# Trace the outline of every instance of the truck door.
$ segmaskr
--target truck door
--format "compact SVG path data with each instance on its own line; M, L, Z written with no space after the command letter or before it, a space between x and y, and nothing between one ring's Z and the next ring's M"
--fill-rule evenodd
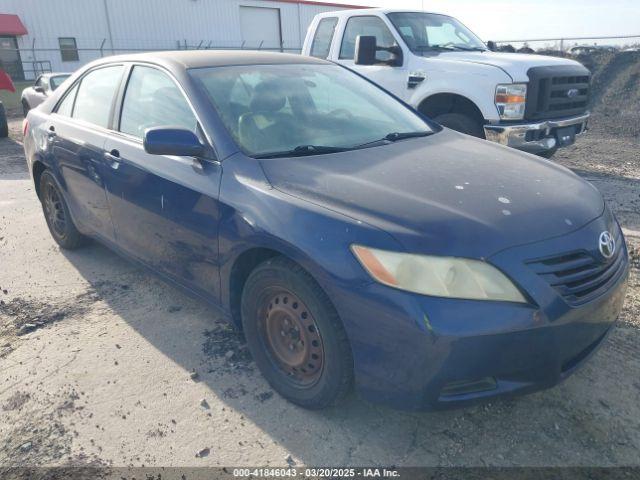
M334 52L335 60L363 75L397 96L405 100L409 97L409 91L407 87L407 54L403 54L404 60L401 66L391 66L384 63L392 58L392 54L383 50L377 52L377 59L382 63L373 65L355 65L354 56L356 39L359 35L376 37L378 47L385 48L400 44L381 17L370 15L362 15L348 18L337 47Z

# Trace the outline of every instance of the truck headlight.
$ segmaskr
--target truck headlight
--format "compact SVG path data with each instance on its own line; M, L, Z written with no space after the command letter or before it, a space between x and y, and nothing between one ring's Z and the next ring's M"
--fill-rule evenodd
M504 120L520 120L524 118L527 88L527 84L501 84L496 87L495 99L495 103L499 113L500 118Z
M453 257L428 256L395 252L370 248L358 245L352 245L351 249L366 271L377 281L383 284L403 290L426 295L454 298L481 300L507 301L525 303L526 299L509 279L496 268L483 261Z

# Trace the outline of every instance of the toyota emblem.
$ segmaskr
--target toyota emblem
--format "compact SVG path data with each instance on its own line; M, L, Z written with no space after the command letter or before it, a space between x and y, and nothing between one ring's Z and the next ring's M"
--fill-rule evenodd
M599 250L603 257L607 259L611 258L614 255L616 247L615 240L609 231L603 231L599 237Z

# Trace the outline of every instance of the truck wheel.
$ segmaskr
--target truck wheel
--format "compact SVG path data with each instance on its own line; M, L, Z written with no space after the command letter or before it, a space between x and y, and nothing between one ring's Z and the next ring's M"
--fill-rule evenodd
M557 148L555 148L542 152L538 153L538 157L539 156L549 159L557 152Z
M309 409L319 409L338 403L350 391L353 379L353 363L350 345L339 317L328 297L310 275L297 264L283 257L275 257L260 264L249 276L242 292L241 307L242 324L249 349L261 373L278 393L293 403Z
M465 134L480 138L484 138L484 133L482 125L472 118L466 115L458 113L447 113L445 114L441 114L434 118L434 121L444 126Z
M26 117L30 109L30 107L26 99L24 99L22 100L23 114L26 119Z
M52 174L46 169L40 177L40 185L39 192L43 210L48 227L52 236L58 245L64 249L73 250L85 244L88 239L78 231L70 215L69 210L62 194Z
M6 113L4 106L1 102L0 105L0 138L4 138L8 137L8 124L7 120Z

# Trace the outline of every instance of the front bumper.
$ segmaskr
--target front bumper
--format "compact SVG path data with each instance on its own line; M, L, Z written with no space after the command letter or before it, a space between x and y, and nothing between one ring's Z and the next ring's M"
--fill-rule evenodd
M562 139L557 138L558 129L566 127L573 127L573 132L576 138L586 132L590 113L568 118L553 120L545 120L533 123L484 125L485 139L534 154L547 152L562 146Z
M621 273L603 294L578 306L569 304L550 284L531 269L524 260L547 256L551 253L591 247L598 234L612 225L604 216L568 235L506 250L491 257L489 261L513 278L531 298L530 303L494 302L440 298L412 294L374 283L356 286L342 292L332 292L336 307L345 324L352 346L357 389L366 399L403 409L424 410L463 406L492 397L527 393L551 387L568 377L596 351L611 330L622 308L628 278L628 256L624 242L620 242L623 265Z

